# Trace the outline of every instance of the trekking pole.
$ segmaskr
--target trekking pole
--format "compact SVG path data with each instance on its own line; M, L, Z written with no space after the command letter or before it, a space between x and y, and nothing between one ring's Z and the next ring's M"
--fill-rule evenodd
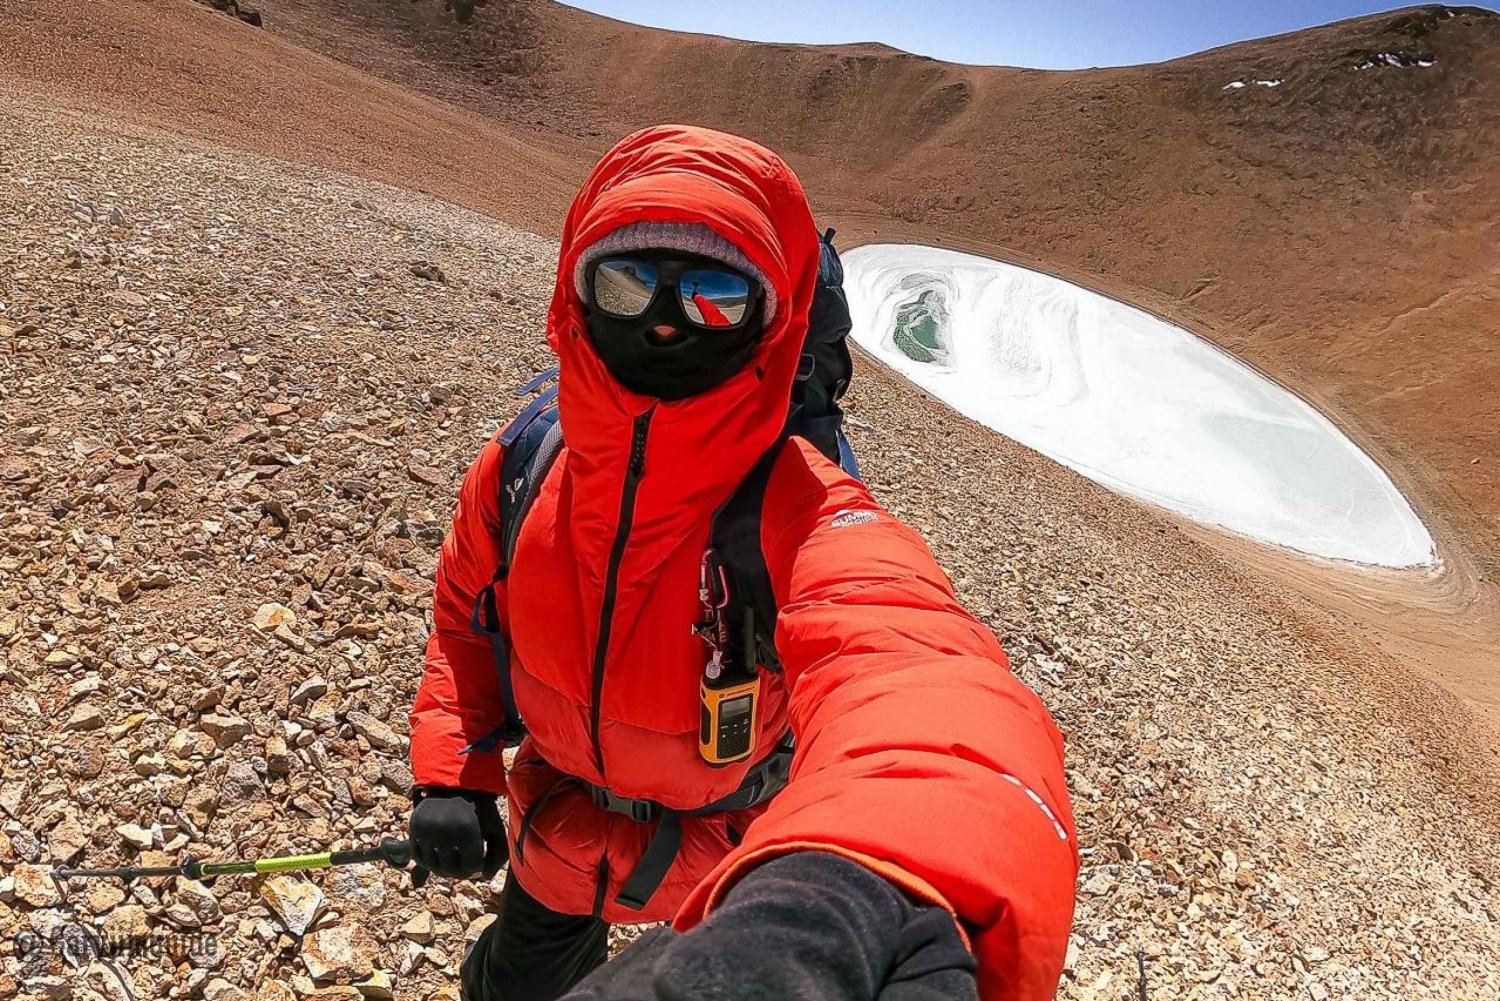
M256 874L305 870L377 862L384 862L394 868L405 869L413 859L411 844L406 840L385 839L377 847L312 854L223 862L200 862L189 857L177 866L141 867L124 867L101 869L56 868L53 873L55 879L86 878L120 878L128 881L148 877L184 876L193 879L225 875ZM420 887L426 882L428 870L419 865L412 870L413 886Z

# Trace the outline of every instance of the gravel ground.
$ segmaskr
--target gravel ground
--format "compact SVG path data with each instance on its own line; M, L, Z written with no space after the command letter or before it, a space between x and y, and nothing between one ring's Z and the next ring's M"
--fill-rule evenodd
M454 970L500 885L434 883L414 892L403 875L370 867L305 876L53 885L50 866L349 848L400 831L408 807L405 711L417 682L437 548L462 471L485 436L518 406L509 390L548 361L541 331L556 245L462 209L370 182L138 132L0 94L0 742L0 997L455 998ZM881 500L924 532L969 604L1002 636L1022 676L1045 696L1069 739L1071 786L1086 858L1063 998L1134 998L1141 963L1151 998L1500 997L1500 843L1458 790L1435 778L1449 723L1365 683L1394 665L1353 661L1327 627L1157 516L969 423L865 364L852 403L854 443ZM57 948L27 946L72 924L114 935L182 933L159 952L91 964ZM212 937L213 956L190 949L195 933Z

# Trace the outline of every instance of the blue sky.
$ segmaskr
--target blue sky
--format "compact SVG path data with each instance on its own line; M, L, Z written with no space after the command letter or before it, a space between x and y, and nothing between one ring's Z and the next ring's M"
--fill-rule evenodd
M766 41L832 42L879 41L910 51L951 61L1049 68L1073 68L1155 62L1233 42L1404 6L1400 4L1350 0L1080 0L1012 2L1003 0L657 0L566 0L570 5L642 24Z

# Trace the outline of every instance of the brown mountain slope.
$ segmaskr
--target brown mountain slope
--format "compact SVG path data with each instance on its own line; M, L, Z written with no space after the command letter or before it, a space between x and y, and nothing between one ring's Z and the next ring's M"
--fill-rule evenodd
M378 79L187 0L122 0L104 7L86 0L24 0L0 5L0 86L46 95L50 100L240 149L248 149L368 176L472 205L476 179L485 179L483 207L531 229L546 229L573 190L572 168L563 171L551 155L512 135L505 124Z
M435 3L377 0L334 8L324 0L267 0L271 31L534 133L540 144L589 159L621 133L658 120L693 120L752 135L787 153L805 178L821 214L852 237L929 240L1018 258L1122 296L1189 324L1322 404L1385 458L1409 467L1427 507L1455 512L1462 530L1493 557L1500 553L1500 276L1500 179L1486 165L1500 148L1500 16L1475 8L1419 8L1228 47L1160 65L1098 71L1058 72L953 65L876 46L828 47L758 44L637 27L536 0L486 8L469 27L458 27ZM1386 53L1432 66L1390 66L1379 58Z
M0 92L0 427L0 943L0 998L143 998L357 998L344 981L378 968L401 1001L451 1001L463 950L493 909L495 884L434 880L421 889L383 866L267 878L143 880L129 890L48 878L56 862L112 865L354 847L403 830L410 809L405 720L429 623L430 585L453 496L478 443L521 404L509 389L538 366L557 244L437 200L357 178L212 147ZM890 373L870 369L851 390L852 434L873 490L929 540L968 606L1002 637L1020 676L1042 693L1064 731L1084 869L1061 997L1069 1001L1134 999L1142 960L1151 997L1203 1001L1493 999L1500 992L1500 781L1469 770L1463 707L1408 683L1383 657L1365 657L1255 572L1182 534L1173 523L945 410ZM135 935L190 931L214 942L209 962L156 947L75 973L22 937L66 924ZM325 909L308 935L282 934L309 899ZM413 275L413 259L439 263L446 282Z
M140 60L78 59L79 45L62 39L81 7L50 6L57 77L126 112L213 139L354 168L439 194L541 232L555 232L571 190L594 157L617 136L647 122L682 118L742 131L785 151L807 181L821 215L851 238L911 239L979 250L1053 270L1187 323L1317 402L1388 466L1435 530L1447 567L1433 580L1312 568L1218 540L1340 615L1351 632L1448 687L1500 724L1500 590L1492 583L1500 550L1500 354L1497 350L1500 187L1483 159L1500 145L1500 18L1476 9L1419 8L1220 49L1158 66L1066 73L949 65L878 46L761 45L636 27L539 0L491 4L471 27L458 27L436 2L266 0L270 37L175 3L136 25L138 33L211 35L202 65L171 65L144 100L119 98L143 87ZM279 83L295 111L274 112L231 99L240 89L273 87L268 71L306 59L281 38L404 86L397 92L351 72L324 83L331 64L316 60L312 92L285 70ZM391 108L418 105L397 120L429 114L411 89L476 112L479 129L435 127L432 145L382 143Z
M1440 511L1491 561L1500 553L1499 245L1500 183L1485 163L1500 143L1500 17L1475 8L1420 8L1228 47L1159 65L1072 73L951 65L874 45L833 47L758 44L636 27L540 0L493 4L463 28L435 4L393 0L266 0L263 33L178 0L164 7L126 0L104 21L82 0L24 1L0 12L12 82L196 135L369 174L452 198L543 233L555 232L573 185L594 156L626 130L658 120L694 120L756 136L788 154L806 180L821 215L852 238L921 239L995 253L1050 269L1184 321L1315 400L1397 470L1429 517ZM280 38L444 100L437 105L349 73L331 61L307 61ZM1385 53L1434 65L1357 67Z
M222 145L310 161L427 191L545 234L555 231L571 192L594 156L626 129L667 118L703 121L760 137L787 153L807 180L820 214L851 238L913 239L981 250L1051 269L1189 323L1318 403L1391 468L1441 539L1447 568L1435 579L1321 573L1250 550L1243 554L1346 618L1351 629L1500 720L1500 589L1493 584L1500 512L1500 359L1496 304L1500 183L1483 166L1497 144L1500 17L1474 9L1419 8L1221 49L1161 65L1078 73L954 66L876 46L763 45L638 28L539 0L491 4L471 27L457 27L436 2L265 0L268 30L255 30L191 2L20 0L0 7L0 84Z

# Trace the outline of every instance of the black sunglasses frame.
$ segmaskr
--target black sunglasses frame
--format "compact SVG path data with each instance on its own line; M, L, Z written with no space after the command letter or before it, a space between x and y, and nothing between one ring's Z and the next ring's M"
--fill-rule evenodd
M677 294L679 306L688 322L701 329L712 331L732 331L741 329L752 321L757 312L756 307L764 293L761 283L755 278L716 259L693 255L658 259L626 253L603 256L588 266L587 287L590 306L604 315L623 320L636 319L650 312L665 289L671 289ZM718 271L744 279L748 287L744 312L737 322L723 326L712 326L692 320L681 303L680 277L687 271ZM620 314L610 311L599 304L595 291L597 273L601 266L610 261L636 262L652 267L657 273L657 282L652 295L641 312L633 314Z

